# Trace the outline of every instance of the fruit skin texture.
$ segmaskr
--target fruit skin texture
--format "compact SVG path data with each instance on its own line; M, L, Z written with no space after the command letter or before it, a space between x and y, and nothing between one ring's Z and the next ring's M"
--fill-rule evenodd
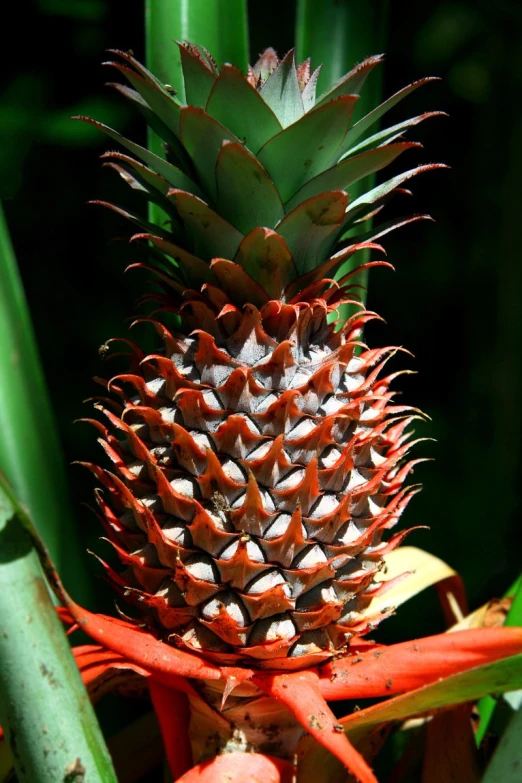
M146 357L131 341L130 371L112 378L106 385L122 399L104 406L110 429L95 421L115 473L90 465L105 489L96 495L108 536L126 569L122 575L105 566L119 593L140 609L147 623L164 641L228 666L239 662L258 668L301 668L328 658L383 619L371 615L371 599L387 585L376 581L385 554L401 542L404 532L383 541L381 533L395 525L416 488L403 485L415 461L408 461L411 422L418 417L415 409L394 404L390 384L395 376L380 372L397 348L369 349L358 341L364 324L376 316L358 303L349 273L336 282L332 278L341 263L359 250L380 248L370 241L395 226L338 244L345 234L408 178L432 166L417 167L351 203L346 189L356 180L386 165L413 144L404 142L357 140L366 130L350 123L359 88L380 58L368 58L315 103L315 78L305 64L296 69L291 52L280 62L266 52L246 78L226 64L219 73L208 53L187 44L181 50L189 107L184 107L130 55L117 53L124 63L112 64L126 75L135 90L118 86L139 108L166 143L165 161L125 140L117 139L141 160L112 152L103 157L132 187L163 208L169 221L155 227L137 216L115 207L143 229L136 238L149 258L137 264L154 270L162 290L145 298L157 305L151 317L138 319L155 327L164 349ZM350 301L356 312L344 323L336 322L338 306Z

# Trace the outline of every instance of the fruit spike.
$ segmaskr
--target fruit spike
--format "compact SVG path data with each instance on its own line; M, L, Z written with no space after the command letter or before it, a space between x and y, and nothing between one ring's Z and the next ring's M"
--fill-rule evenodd
M402 486L417 461L407 459L415 408L394 405L390 383L400 372L382 378L382 369L398 348L370 349L359 341L364 324L379 316L364 309L351 273L333 280L341 265L358 251L383 250L372 240L418 217L395 220L362 234L365 216L377 213L407 179L437 166L421 166L397 175L353 200L349 187L420 145L395 140L431 113L376 131L373 124L426 79L404 89L353 125L352 112L369 73L382 61L380 56L368 58L316 99L317 74L306 61L297 68L291 51L280 62L273 50L266 50L245 77L229 63L218 68L207 51L191 44L179 45L188 106L127 53L113 52L118 61L110 64L128 79L132 87L114 86L137 107L165 144L163 159L96 122L126 153L105 153L103 160L139 193L162 208L168 220L158 227L125 209L105 204L140 226L134 245L147 259L132 265L153 271L159 290L141 300L156 303L155 313L136 322L152 324L164 346L148 356L128 340L130 367L104 385L121 399L121 409L105 410L110 429L94 422L115 473L89 466L104 488L96 496L107 534L125 569L120 575L107 566L107 576L162 640L220 663L294 669L330 658L352 638L375 627L371 599L384 587L374 579L383 566L383 554L399 544L404 532L382 541L383 532L395 525L417 488ZM337 322L339 306L349 301L356 312L344 323ZM97 408L115 407L105 397ZM389 264L371 260L361 268Z

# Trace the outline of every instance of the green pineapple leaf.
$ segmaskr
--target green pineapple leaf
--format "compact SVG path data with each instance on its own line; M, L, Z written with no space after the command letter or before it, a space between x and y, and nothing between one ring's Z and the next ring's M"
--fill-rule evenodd
M161 176L133 158L122 153L114 152L107 152L100 156L105 165L113 166L122 173L123 179L129 183L134 189L138 185L144 190L148 192L151 197L155 192L161 196L166 196L167 192L171 189L172 185ZM133 185L130 179L126 178L122 172L126 172L137 183Z
M233 258L243 237L241 233L223 218L215 212L204 202L188 193L174 189L169 195L177 210L192 242L194 254L203 259L209 261L215 257Z
M440 168L449 168L444 164L425 164L404 172L377 186L364 194L354 201L347 209L344 224L345 229L349 226L363 214L368 208L377 204L408 180L419 174Z
M26 529L27 515L15 499L4 477L0 475L0 645L0 718L7 742L11 748L19 783L54 783L58 781L86 779L95 783L116 783L116 776L88 694L84 687L60 620L51 599L39 561Z
M91 124L107 135L135 155L147 166L159 174L169 183L171 187L182 189L192 193L197 196L202 195L198 186L185 174L177 167L137 144L127 139L116 131L101 123L88 117L78 116L73 119Z
M359 120L349 131L343 145L343 150L347 151L353 146L355 141L387 113L391 109L406 97L419 88L434 81L438 81L438 77L427 77L414 82L400 90Z
M377 172L391 163L405 150L422 146L413 142L404 142L378 148L344 160L319 175L306 183L287 204L287 209L291 209L302 201L324 192L334 190L347 190L353 183L370 174Z
M341 191L334 191L316 196L302 203L289 213L277 227L277 231L284 239L292 255L299 274L303 274L313 269L322 258L326 257L335 240L343 221L348 200L347 194Z
M377 66L382 63L383 55L377 55L366 58L362 63L357 65L349 72L343 76L330 87L317 99L316 106L318 107L332 100L345 95L358 95L371 71Z
M179 139L179 127L181 106L167 93L154 84L144 79L133 70L122 64L114 62L106 62L105 65L114 68L123 74L147 104L153 112L157 114L160 119L175 137Z
M312 73L308 82L303 89L302 96L303 104L305 112L310 111L316 105L316 95L317 83L322 67L320 64Z
M166 85L162 83L160 79L135 58L131 53L116 49L109 49L108 52L117 56L122 59L150 85L157 88L161 92L166 92ZM178 104L180 102L176 99L175 99Z
M102 206L113 211L125 219L133 223L143 231L151 233L156 233L168 238L172 235L167 231L149 222L139 214L133 211L102 200L92 200L88 203L92 204Z
M338 151L345 136L351 120L356 96L345 96L312 111L268 141L259 152L259 159L280 192L283 202L287 202L303 184L314 177L334 163L338 158Z
M446 112L432 111L407 120L385 129L374 134L350 149L348 152L343 155L342 160L368 150L388 144L396 139L401 137L404 131L411 127L415 126L426 119L436 116L447 116Z
M235 227L245 234L257 226L273 228L284 216L284 210L278 190L257 159L240 144L224 141L218 156L216 168L217 198L217 210Z
M303 117L304 111L303 102L298 82L294 54L294 50L290 50L260 89L260 94L264 100L273 111L284 129Z
M297 277L298 273L291 254L285 241L277 232L266 228L256 227L242 241L233 260L245 268L256 281L264 286L267 292L272 298L277 299L289 283Z
M206 106L207 113L226 126L245 144L252 153L257 154L260 148L271 138L282 130L282 126L272 110L263 99L258 91L247 82L239 70L232 65L226 64L222 68L220 74L213 87Z
M180 54L185 89L186 103L196 107L204 108L207 102L208 97L216 80L216 75L206 63L201 54L193 45L178 43Z
M212 200L216 199L217 192L215 170L217 160L223 141L240 142L227 128L200 109L188 106L182 109L181 118L181 139L191 157L202 184Z

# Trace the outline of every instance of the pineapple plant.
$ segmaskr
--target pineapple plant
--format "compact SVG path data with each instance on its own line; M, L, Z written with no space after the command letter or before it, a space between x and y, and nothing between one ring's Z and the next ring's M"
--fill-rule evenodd
M385 373L385 365L399 347L370 348L361 341L364 325L378 316L364 307L356 274L386 261L356 262L357 254L382 251L376 240L409 219L393 221L368 231L366 222L408 178L437 167L429 164L406 171L350 200L349 188L418 144L402 140L404 130L437 113L432 112L369 134L385 112L429 79L409 85L366 116L352 122L359 93L381 56L369 57L316 98L318 68L312 72L309 61L296 65L292 50L281 60L268 48L245 76L229 63L219 69L205 48L179 43L185 87L186 105L129 53L114 50L111 66L126 77L131 86L113 85L138 107L165 145L162 158L87 117L125 149L104 154L104 162L155 205L161 219L155 224L112 204L105 204L138 225L133 241L142 254L135 266L149 270L160 289L144 297L153 312L136 320L155 328L162 347L148 356L132 341L129 369L103 382L110 395L96 402L107 422L93 421L112 467L88 465L104 488L96 496L103 524L124 570L104 564L108 578L158 640L218 665L275 671L302 670L348 652L351 640L367 633L394 608L372 610L372 600L391 585L376 578L384 566L384 556L402 541L405 531L384 538L419 487L406 484L416 460L410 459L411 425L420 412L394 402L391 383L401 372ZM257 715L254 729L236 742L224 728L217 740L212 711L228 694L229 685L201 686L193 706L192 737L196 758L245 745L266 751L275 738L265 739L275 714ZM276 736L290 758L302 729L284 709ZM250 711L259 694L249 685L233 694ZM338 311L348 305L352 314L344 321Z
M365 308L360 280L372 266L391 266L383 260L367 260L369 252L383 252L377 239L424 214L369 227L369 223L412 176L441 166L419 165L361 193L361 182L419 144L403 141L405 131L439 112L429 112L380 129L375 125L390 109L429 79L413 83L354 121L360 90L383 57L368 57L317 98L318 69L267 49L245 75L227 62L219 69L206 48L179 43L186 101L144 68L129 52L115 51L112 64L131 85L112 85L140 110L165 147L159 156L88 117L125 151L107 151L103 161L152 204L150 220L111 204L104 204L139 226L132 243L141 255L134 265L151 273L157 289L142 298L149 312L135 321L156 331L159 349L148 354L127 338L129 367L103 382L106 392L94 403L106 420L92 419L110 466L88 465L102 487L95 492L101 520L123 568L116 569L102 561L108 579L134 610L133 616L108 617L86 611L67 595L38 534L2 482L8 518L17 516L31 536L52 587L62 602L60 617L70 628L81 627L95 643L74 648L75 661L93 698L110 689L148 689L160 726L172 775L178 782L271 780L280 783L349 779L372 783L377 780L368 763L380 748L375 729L519 683L520 630L495 628L475 630L467 619L457 632L386 647L364 637L405 598L395 590L408 568L386 574L396 549L408 531L389 534L419 486L407 484L416 462L409 454L418 409L395 403L391 384L401 373L384 369L400 347L369 348L363 341L364 325L379 316ZM337 721L326 700L393 697ZM444 563L422 586L444 579L449 593L459 594L458 578ZM115 779L106 756L92 781ZM79 757L64 772L82 778L86 771ZM415 549L414 562L432 568L434 558ZM110 339L100 354L110 353Z
M120 596L119 617L90 613L66 593L40 535L0 473L0 532L4 534L0 647L0 777L27 783L137 781L165 762L159 743L144 740L160 730L171 776L179 783L259 783L377 781L371 766L386 735L396 728L407 741L412 716L418 729L398 765L425 750L419 776L454 777L456 759L462 779L478 779L481 758L474 748L487 731L496 701L479 701L480 726L472 737L471 701L521 687L521 629L478 626L500 624L498 609L486 605L442 634L386 647L367 634L398 605L429 585L436 584L449 626L466 610L462 583L451 567L416 547L398 547L407 532L389 533L418 488L407 484L417 460L409 456L417 410L395 402L391 384L400 373L385 368L400 347L370 348L364 342L364 328L376 315L365 308L363 287L369 268L381 265L379 238L422 215L371 226L371 221L412 176L437 167L421 165L374 186L367 181L415 144L403 140L404 133L436 112L380 126L386 112L428 80L416 82L367 112L381 56L369 57L317 96L318 69L267 49L252 68L218 67L206 48L184 43L170 48L173 35L204 41L222 62L247 63L246 3L206 3L204 26L197 3L146 4L146 34L150 73L128 52L113 51L115 67L131 85L112 85L142 113L149 125L148 150L88 118L119 146L102 157L149 206L149 217L107 204L139 227L132 244L138 266L153 277L153 291L142 298L147 312L135 321L158 335L152 353L124 338L130 352L120 373L101 382L106 389L94 405L106 418L91 419L106 453L102 467L93 464L101 521L123 567L103 566ZM56 506L65 507L51 463L53 428L31 418L35 388L44 388L31 343L16 266L0 210L0 274L7 285L0 320L5 340L4 419L7 424L0 459L55 556L60 526ZM325 61L326 83L341 50L363 51L357 40L368 19L377 24L382 11L332 2L316 11L305 1L297 3L297 49ZM148 692L154 710L116 736L108 725L109 754L90 704L109 690L127 696ZM67 640L42 582L41 564L59 601L58 615L71 633L80 626L91 639L67 652ZM372 706L337 719L326 701L376 699ZM32 461L16 446L28 421L34 447ZM515 625L522 591L512 602L505 598L506 625ZM68 561L60 562L67 581L74 547L67 537ZM37 440L43 445L48 473L39 466ZM32 496L20 482L19 470L38 491ZM346 31L348 39L328 40L334 28ZM72 589L85 601L80 579ZM111 339L99 351L112 356ZM37 419L45 412L39 391Z
M309 60L297 66L292 51L281 60L268 48L245 76L229 63L218 70L210 54L200 46L180 44L187 105L126 52L117 52L113 67L126 76L131 86L114 85L137 106L166 145L163 159L101 127L127 150L104 154L104 162L161 209L166 219L156 226L113 206L140 226L136 240L148 258L136 264L152 271L162 290L147 297L156 309L146 320L157 331L163 347L148 357L133 343L130 370L108 380L107 389L120 399L117 406L101 403L109 426L96 425L113 470L90 466L106 490L97 497L107 534L126 569L120 574L106 566L109 578L165 642L221 663L296 669L326 660L383 619L368 611L373 597L386 586L375 582L385 554L401 543L404 531L384 540L381 534L394 526L417 488L404 484L416 461L408 458L416 409L394 403L390 385L398 373L386 374L383 369L397 347L369 348L360 341L364 325L378 316L363 306L354 277L357 267L335 278L342 265L362 251L380 251L375 240L404 220L363 233L365 221L409 178L436 166L418 166L351 200L349 187L418 144L402 140L402 131L434 113L411 119L368 137L367 132L385 111L427 80L411 85L352 125L352 117L363 83L382 58L369 57L318 98ZM339 308L348 303L354 312L344 323L339 318ZM358 266L361 270L384 261L370 261Z

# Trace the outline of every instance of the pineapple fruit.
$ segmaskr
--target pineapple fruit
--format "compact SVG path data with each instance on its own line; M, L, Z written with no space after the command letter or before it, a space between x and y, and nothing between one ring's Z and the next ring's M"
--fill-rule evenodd
M360 341L364 324L377 317L360 303L352 272L334 278L341 266L358 252L380 249L374 240L408 220L392 221L365 233L365 223L409 178L434 166L418 166L353 199L349 188L417 145L402 140L402 134L435 111L377 131L375 124L387 111L426 80L412 84L354 123L352 117L363 82L383 58L369 57L316 99L317 70L312 73L308 61L296 67L293 51L280 60L268 49L246 76L227 63L219 69L204 48L180 43L187 105L126 52L116 52L114 66L132 86L115 85L142 113L165 146L162 158L95 122L127 151L106 153L103 160L165 213L156 226L128 211L107 204L140 226L135 239L148 259L137 264L152 271L161 289L145 298L154 304L152 315L137 320L154 326L163 346L147 357L131 342L130 370L106 383L116 399L103 404L109 427L94 421L114 470L90 466L104 487L97 497L106 531L125 569L122 573L105 566L119 593L139 609L141 618L164 642L222 664L274 669L299 669L326 660L383 619L371 613L372 598L384 585L374 579L383 566L383 555L399 544L404 532L383 540L383 532L393 527L417 488L404 485L415 461L408 459L415 409L394 403L390 383L398 373L386 375L381 370L397 348L370 349ZM353 313L344 323L337 313L348 301Z

